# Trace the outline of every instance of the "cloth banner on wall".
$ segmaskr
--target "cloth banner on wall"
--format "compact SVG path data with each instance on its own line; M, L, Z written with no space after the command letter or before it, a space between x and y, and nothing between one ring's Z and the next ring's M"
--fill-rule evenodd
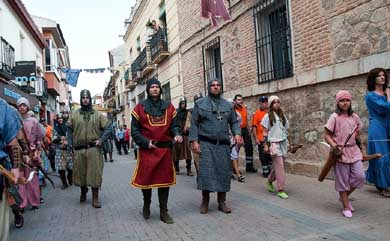
M217 19L218 17L222 17L225 21L231 20L231 18L224 0L201 0L201 16L205 18L210 18L212 25L213 26L217 26Z

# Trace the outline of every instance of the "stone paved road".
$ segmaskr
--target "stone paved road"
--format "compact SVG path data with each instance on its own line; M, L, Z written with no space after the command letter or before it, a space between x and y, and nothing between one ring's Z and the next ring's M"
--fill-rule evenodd
M38 241L92 241L157 240L182 241L195 240L199 241L216 240L248 241L257 240L303 240L307 241L326 240L390 240L390 199L383 198L374 192L374 187L367 186L353 194L353 204L356 210L353 219L348 220L340 215L340 205L332 181L318 182L314 179L300 176L288 175L287 180L287 190L290 196L289 200L282 200L266 191L263 178L256 174L247 174L247 183L232 182L232 190L228 195L228 204L233 209L232 213L227 215L217 211L216 194L213 195L208 215L200 215L199 210L201 194L195 187L195 179L182 175L177 176L177 185L170 191L169 210L176 223L172 225L163 224L159 219L157 192L153 190L152 218L145 222L140 214L142 207L142 196L140 191L128 185L135 163L133 156L114 156L116 161L105 165L101 200L103 204L103 209L95 209L91 207L90 191L87 204L79 205L79 188L73 187L64 190L47 187L44 194L46 201L38 211L25 211L25 225L21 230L11 229L11 241L33 240ZM59 179L56 179L57 186L60 186Z

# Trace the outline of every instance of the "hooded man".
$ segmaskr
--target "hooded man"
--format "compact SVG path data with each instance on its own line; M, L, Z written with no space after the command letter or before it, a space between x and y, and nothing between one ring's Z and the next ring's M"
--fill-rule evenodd
M69 139L73 143L75 158L73 168L73 183L81 188L80 202L86 202L86 194L88 191L88 186L92 187L92 206L96 208L101 208L101 204L98 198L98 193L102 183L103 165L103 160L100 149L102 142L108 138L112 130L112 126L105 116L104 116L96 110L92 108L92 100L90 92L85 89L80 92L80 100L81 108L72 112L67 124L71 130L73 140Z
M192 118L189 139L192 145L193 151L198 154L201 152L197 180L198 189L202 190L202 203L200 209L200 213L204 214L208 212L209 196L210 192L218 192L217 201L218 199L218 209L226 214L232 212L226 205L226 192L230 191L232 168L230 157L230 146L229 127L237 145L242 143L241 131L235 111L230 103L221 97L221 85L220 81L216 79L208 82L208 96L200 99L196 101L192 114Z
M180 160L186 160L186 164L187 174L189 176L193 176L193 174L191 170L191 159L192 159L190 146L188 140L189 129L186 125L187 116L189 115L189 111L187 109L187 101L185 97L181 97L179 103L179 108L177 108L177 117L183 136L183 142L181 143L175 143L173 151L173 158L175 166L176 173L178 174L180 170L179 163Z
M173 141L178 142L182 142L180 127L176 119L176 110L170 102L161 99L162 90L160 81L154 77L147 81L146 92L147 90L147 99L136 105L132 112L131 135L134 141L139 147L137 165L130 185L142 189L144 201L143 212L143 217L146 219L150 218L150 208L152 192L152 188L158 187L158 192L160 211L160 220L169 224L175 223L168 213L167 205L169 193L169 187L176 184L176 178L172 158L172 151Z

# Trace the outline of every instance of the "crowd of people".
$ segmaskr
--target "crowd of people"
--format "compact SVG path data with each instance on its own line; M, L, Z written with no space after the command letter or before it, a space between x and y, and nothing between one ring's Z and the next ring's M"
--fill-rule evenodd
M150 219L152 188L158 188L160 219L169 225L175 221L168 213L168 201L170 187L176 184L176 175L180 173L180 160L185 160L188 177L194 175L191 170L192 159L195 166L197 185L202 194L200 213L204 214L208 213L210 194L217 193L218 210L229 214L231 210L226 203L226 194L230 191L232 176L240 182L246 182L238 163L241 146L245 151L245 169L247 173L257 173L253 160L253 139L259 153L265 185L268 190L283 199L288 199L284 162L288 154L293 148L289 139L289 121L282 109L281 98L275 95L259 97L259 107L253 114L251 118L244 104L242 95L236 95L233 100L225 100L222 96L220 80L215 79L208 82L208 95L203 97L200 93L194 96L194 108L188 111L186 98L181 98L177 109L169 102L161 98L162 90L160 81L154 77L146 82L147 99L136 105L131 114L131 129L124 125L115 129L110 121L103 115L92 108L90 91L84 89L80 94L81 109L73 111L71 115L65 111L57 115L53 128L44 119L38 120L34 112L30 110L30 102L25 98L19 98L16 109L0 98L0 174L0 240L8 237L9 223L9 209L14 213L14 224L17 229L24 225L23 213L28 208L35 211L45 201L42 195L42 188L52 181L49 174L57 171L62 183L61 189L65 189L72 185L80 186L80 203L86 202L89 188L92 192L92 207L97 208L103 207L99 198L104 162L112 161L113 141L119 154L127 155L130 147L134 148L137 162L131 182L132 186L141 189L144 200L142 214L145 219ZM366 181L374 185L383 197L390 197L390 97L389 78L385 69L376 68L368 72L366 102L369 116L368 137L368 154L380 153L381 157L371 160L365 173L362 162L364 158L359 132L362 126L359 116L352 108L353 97L349 91L341 90L336 93L335 109L324 126L324 139L331 147L335 162L335 190L339 193L343 216L351 219L353 210L349 197L357 188L361 188Z

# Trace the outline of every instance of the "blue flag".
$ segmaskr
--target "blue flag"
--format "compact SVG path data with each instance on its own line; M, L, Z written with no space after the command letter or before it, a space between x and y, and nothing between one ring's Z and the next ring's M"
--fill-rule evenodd
M76 87L78 80L79 75L81 71L80 69L75 69L61 68L61 71L65 73L66 73L66 82L70 85L74 87Z

